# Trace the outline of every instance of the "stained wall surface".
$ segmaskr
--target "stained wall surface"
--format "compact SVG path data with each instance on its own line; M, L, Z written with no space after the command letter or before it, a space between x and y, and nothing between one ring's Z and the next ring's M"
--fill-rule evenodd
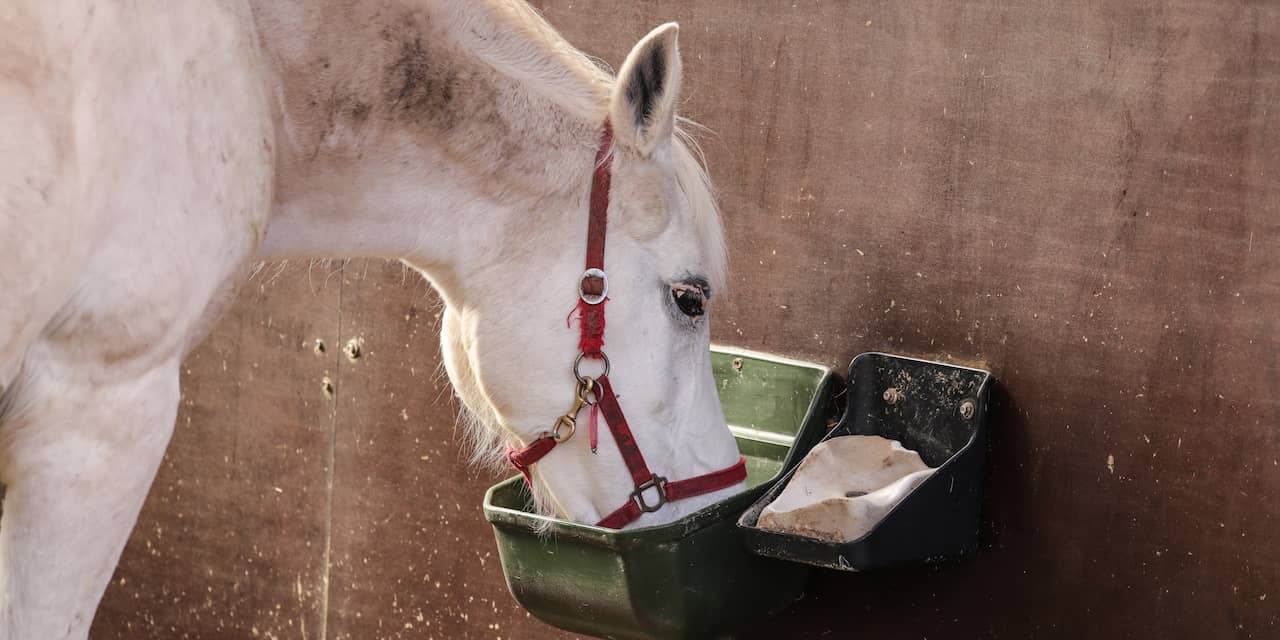
M616 66L650 26L679 19L686 72L685 112L716 132L703 142L722 195L732 260L732 291L714 307L714 340L844 366L858 352L880 350L986 364L998 377L981 552L962 566L853 575L818 572L808 599L742 638L1280 638L1280 301L1280 4L1262 2L1067 2L605 1L544 0L538 4L573 43ZM455 407L437 359L438 302L425 284L398 265L361 260L260 275L207 343L186 364L184 406L171 450L95 624L93 638L569 638L527 616L508 596L479 501L493 479L469 469L455 438ZM364 339L357 359L342 350L351 339Z

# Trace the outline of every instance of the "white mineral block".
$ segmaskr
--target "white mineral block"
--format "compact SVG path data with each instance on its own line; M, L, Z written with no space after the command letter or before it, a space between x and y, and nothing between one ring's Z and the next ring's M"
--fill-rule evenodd
M758 527L831 541L852 541L867 533L902 499L934 471L923 462L917 453L906 449L897 441L875 436L844 436L818 444L801 463L787 486L776 499L763 510L758 522Z

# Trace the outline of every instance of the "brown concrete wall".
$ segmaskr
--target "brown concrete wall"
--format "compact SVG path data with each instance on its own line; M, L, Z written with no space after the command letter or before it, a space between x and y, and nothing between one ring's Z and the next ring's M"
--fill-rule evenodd
M843 365L859 352L877 349L987 363L999 377L982 552L962 567L855 575L819 573L809 599L746 638L792 638L1273 638L1280 634L1280 345L1280 4L1259 2L837 2L578 2L547 0L538 4L575 44L617 65L633 42L658 21L680 20L686 67L686 112L718 132L704 144L724 198L734 291L713 310L715 340ZM356 261L260 278L189 364L178 434L96 623L93 638L566 638L526 616L507 595L479 503L490 478L473 475L453 441L454 411L435 347L437 302L426 286L398 265ZM351 361L340 349L352 337L364 337L362 357Z

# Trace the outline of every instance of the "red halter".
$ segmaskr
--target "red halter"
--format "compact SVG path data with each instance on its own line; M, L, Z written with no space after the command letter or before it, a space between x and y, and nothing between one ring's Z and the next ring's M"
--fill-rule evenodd
M611 152L612 134L610 123L606 121L597 155L590 197L586 268L578 283L579 302L577 308L581 331L579 346L580 354L575 362L574 373L578 380L577 400L568 413L557 421L551 432L545 432L522 450L508 450L507 458L524 477L532 490L530 467L573 434L578 413L585 406L590 405L590 444L592 452L596 452L597 411L603 414L636 487L627 502L598 522L597 526L620 529L645 514L656 511L670 501L700 495L734 485L746 478L745 457L727 468L684 480L670 481L650 471L632 433L608 379L609 361L602 349L605 325L604 305L607 300L608 280L604 268L604 255L611 176ZM606 371L597 379L580 376L578 366L583 358L603 360Z

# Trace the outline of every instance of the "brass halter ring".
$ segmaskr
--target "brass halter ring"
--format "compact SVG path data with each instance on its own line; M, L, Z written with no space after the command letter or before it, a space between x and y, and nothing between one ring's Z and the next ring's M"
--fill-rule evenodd
M584 385L590 378L580 374L580 366L586 354L581 351L574 361L573 370L574 375L580 386ZM602 374L595 377L607 377L610 372L610 363L609 359L605 353L601 350L600 355L604 365L604 370Z

